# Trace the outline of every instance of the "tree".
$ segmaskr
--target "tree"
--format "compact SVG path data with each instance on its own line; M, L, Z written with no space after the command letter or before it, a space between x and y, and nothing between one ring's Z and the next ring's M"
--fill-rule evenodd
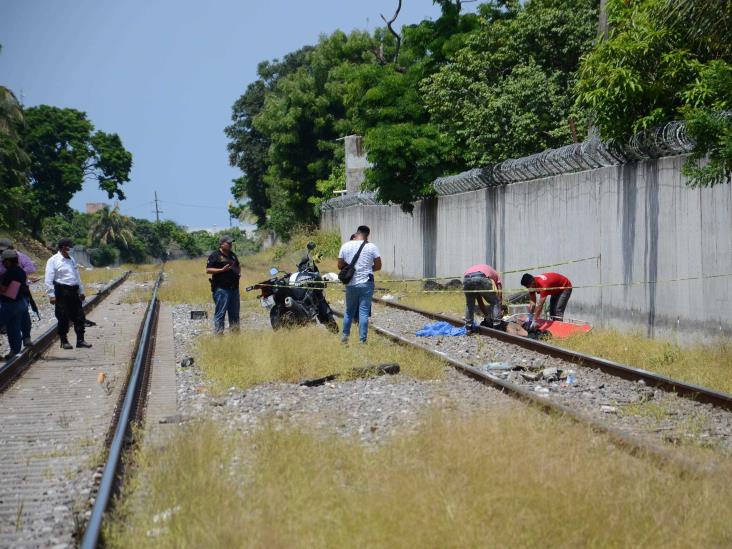
M693 154L684 167L693 186L707 186L729 180L732 169L732 117L728 114L732 106L732 42L729 31L732 26L732 0L685 2L678 0L608 0L607 11L611 30L609 38L601 42L583 61L577 86L577 106L592 116L604 138L624 142L632 133L649 128L673 119L685 118L689 132L696 142ZM708 156L709 163L701 166L698 161Z
M271 204L267 192L267 187L264 177L268 167L267 154L270 144L268 137L254 127L254 119L263 109L266 95L272 92L278 81L304 64L308 53L312 51L312 47L307 46L283 57L282 61L263 62L259 64L257 72L259 78L248 86L244 94L237 99L232 108L232 124L225 128L225 133L229 140L228 148L230 165L237 167L243 172L242 176L234 180L231 189L232 194L239 204L232 208L233 215L238 217L241 212L237 209L246 201L248 208L256 218L256 223L260 228L266 224L267 212Z
M24 136L25 147L31 158L30 175L33 206L28 215L34 235L38 235L43 218L69 212L68 204L73 195L80 190L86 178L94 178L110 198L116 197L122 201L125 197L121 187L128 180L132 162L132 155L125 150L118 135L96 131L84 112L42 105L25 110L27 129Z
M2 198L0 202L0 227L9 228L16 228L20 221L20 214L25 208L29 202L28 195L27 171L30 165L30 159L21 142L23 132L25 128L25 120L22 108L12 91L7 88L0 86L0 194Z
M76 245L89 246L89 232L92 215L75 211L67 215L57 215L43 219L41 234L43 242L50 248L55 249L60 238L71 238Z
M403 36L398 39L382 30L375 32L375 38L387 52L399 49L399 56L386 54L382 57L394 59L391 64L373 63L347 66L343 70L343 95L348 117L353 128L364 137L364 144L372 166L366 173L366 187L378 191L380 199L400 204L405 211L411 211L413 200L432 194L431 183L435 178L456 167L453 140L449 135L439 132L425 106L420 88L420 82L437 70L477 27L478 19L474 14L460 15L460 3L440 2L443 14L435 21L423 21L417 25L403 27Z
M122 215L117 206L111 209L106 206L94 214L91 221L89 239L93 246L112 244L125 249L133 239L134 235L132 230L134 226L130 218Z
M314 208L308 199L317 193L316 182L328 178L334 166L334 151L342 145L334 140L349 131L342 98L339 92L340 87L339 68L347 65L363 63L372 59L373 40L367 33L355 31L348 35L339 31L322 38L314 49L306 54L304 65L278 80L271 93L266 95L263 110L253 119L254 128L266 136L270 144L267 153L267 171L264 178L270 203L267 213L267 226L284 238L288 238L293 227L302 224L312 224L317 219Z
M497 0L481 5L481 26L464 40L465 46L454 52L450 58L436 73L424 79L422 83L425 104L439 130L454 141L456 154L464 167L474 167L535 153L545 149L565 145L572 140L569 123L573 101L571 91L581 56L590 49L596 34L598 0L530 0L522 4L513 0Z

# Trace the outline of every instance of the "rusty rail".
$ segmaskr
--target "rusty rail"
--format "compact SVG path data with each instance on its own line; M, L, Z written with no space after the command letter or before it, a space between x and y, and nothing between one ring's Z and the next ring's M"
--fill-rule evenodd
M671 378L645 370L625 365L601 358L565 349L539 341L480 326L478 333L537 352L567 361L581 366L598 369L610 375L632 381L643 381L646 385L675 393L680 396L719 407L728 411L732 411L732 395ZM464 321L455 317L421 310L410 306L374 298L374 302L391 307L416 313L435 320L445 321L455 326L464 326Z

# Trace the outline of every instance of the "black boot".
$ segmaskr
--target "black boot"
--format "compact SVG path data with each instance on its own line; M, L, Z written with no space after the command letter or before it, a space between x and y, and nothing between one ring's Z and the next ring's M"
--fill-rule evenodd
M78 342L77 340L76 347L79 348L91 348L92 346L93 345L89 343L84 340L79 340Z
M73 348L66 338L61 338L60 345L62 349L66 349L68 350Z

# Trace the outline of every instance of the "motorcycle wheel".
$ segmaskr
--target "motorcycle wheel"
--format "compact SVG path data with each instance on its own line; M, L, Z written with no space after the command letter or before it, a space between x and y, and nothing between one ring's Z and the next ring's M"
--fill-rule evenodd
M331 317L324 323L323 323L326 328L327 329L334 334L338 334L339 332L339 327L337 323L333 317Z
M283 328L289 328L304 324L302 312L301 314L298 308L274 307L270 311L270 320L272 328L276 330Z

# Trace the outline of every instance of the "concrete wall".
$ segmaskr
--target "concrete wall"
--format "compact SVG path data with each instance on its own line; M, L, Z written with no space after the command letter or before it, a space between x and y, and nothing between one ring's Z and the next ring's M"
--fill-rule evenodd
M459 276L465 267L484 260L502 271L525 269L537 272L552 270L566 274L576 285L567 312L572 317L586 318L599 325L642 330L650 336L674 335L683 341L695 336L732 335L728 311L732 310L732 276L720 276L732 273L732 185L722 185L709 189L688 189L680 172L685 157L668 157L662 159L616 166L445 196L417 203L412 217L395 206L355 206L323 212L322 226L339 228L344 241L360 223L371 226L372 240L380 247L385 271L402 276ZM505 275L505 286L518 289L521 272ZM545 269L532 267L590 257L597 258Z

